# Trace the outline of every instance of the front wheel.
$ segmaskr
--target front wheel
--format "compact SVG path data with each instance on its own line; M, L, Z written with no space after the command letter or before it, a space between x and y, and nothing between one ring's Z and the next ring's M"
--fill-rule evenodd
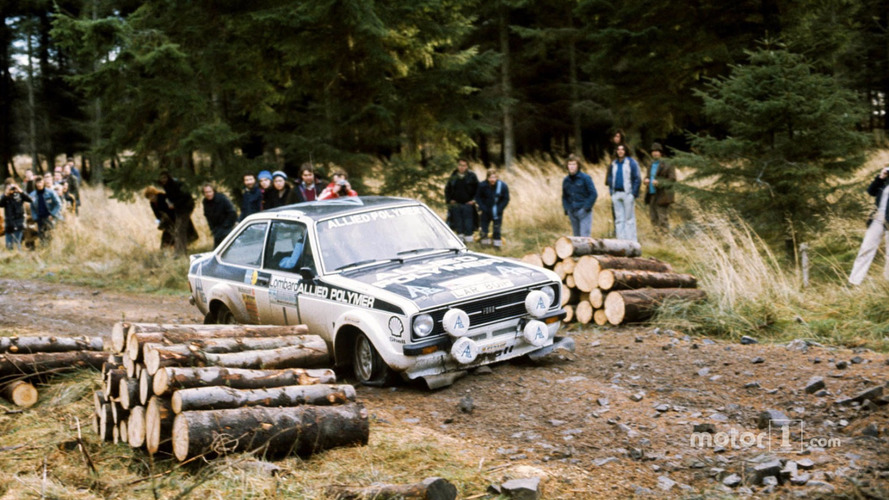
M385 384L389 379L391 375L391 371L382 359L374 346L364 333L360 333L355 341L353 349L353 365L354 373L359 382L364 385L375 386L380 386Z
M237 321L232 313L226 305L220 305L216 313L215 324L237 324Z

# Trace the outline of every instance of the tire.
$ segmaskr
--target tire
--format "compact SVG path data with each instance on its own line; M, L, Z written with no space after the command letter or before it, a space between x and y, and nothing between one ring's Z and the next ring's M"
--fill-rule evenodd
M217 308L215 322L217 324L238 324L238 323L233 314L226 305L221 305Z
M354 374L357 379L361 384L371 386L381 386L386 384L390 380L391 374L391 370L382 359L374 346L364 333L360 333L356 338L353 347L352 357Z

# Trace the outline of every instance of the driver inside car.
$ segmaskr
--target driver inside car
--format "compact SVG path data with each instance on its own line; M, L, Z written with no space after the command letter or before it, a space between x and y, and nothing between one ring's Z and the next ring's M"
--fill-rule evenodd
M305 237L304 233L297 233L294 238L294 243L293 250L290 256L282 258L279 264L279 268L289 270L294 269L299 261L303 251Z

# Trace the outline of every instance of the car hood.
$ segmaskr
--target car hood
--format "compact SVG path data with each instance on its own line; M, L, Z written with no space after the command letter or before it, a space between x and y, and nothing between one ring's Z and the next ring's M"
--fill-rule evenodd
M354 270L344 273L343 277L353 279L386 290L414 301L421 310L478 296L487 295L499 291L532 285L552 280L545 270L516 261L488 255L468 252L456 255L450 254L411 259L399 266L374 267Z

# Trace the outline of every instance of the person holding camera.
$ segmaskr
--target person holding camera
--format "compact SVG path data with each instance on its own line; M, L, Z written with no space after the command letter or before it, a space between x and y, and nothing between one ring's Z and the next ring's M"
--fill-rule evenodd
M50 237L50 232L54 225L54 221L62 219L62 204L60 199L56 192L46 180L45 176L35 178L35 190L28 196L33 200L30 205L32 212L32 219L37 223L39 236L42 241L47 241Z
M868 222L867 228L860 248L849 277L849 283L856 286L861 284L865 277L880 245L880 240L885 238L889 248L889 234L886 230L889 217L889 191L887 187L889 183L889 164L876 177L867 189L868 194L875 197L876 208ZM883 273L883 278L889 280L889 257L888 255Z
M4 227L6 239L6 248L11 251L15 248L20 250L25 226L25 214L24 203L33 204L32 199L20 189L12 177L6 179L4 192L0 197L0 207L4 207Z
M323 191L318 198L320 200L326 200L344 197L351 197L358 196L358 193L352 189L350 184L347 179L346 172L341 169L335 169L332 174L332 181Z

